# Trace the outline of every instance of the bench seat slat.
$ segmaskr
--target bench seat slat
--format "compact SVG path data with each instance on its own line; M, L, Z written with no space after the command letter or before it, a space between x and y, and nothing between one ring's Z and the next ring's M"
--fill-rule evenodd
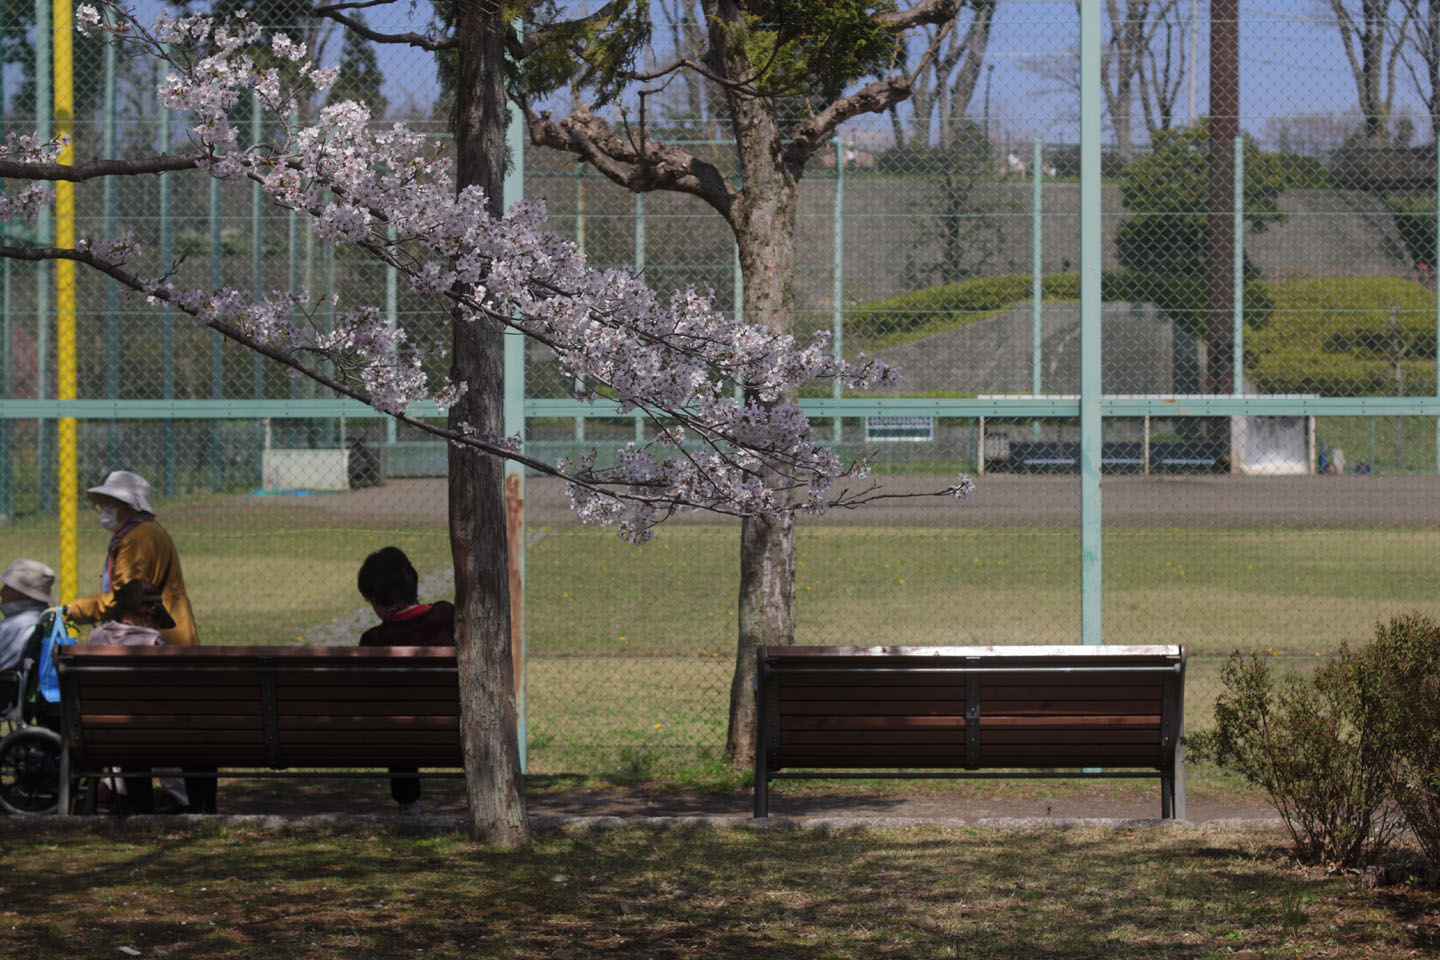
M908 683L887 679L883 682L849 682L844 678L822 683L802 683L788 676L785 680L785 696L792 700L903 699L964 699L967 685L962 681L945 684L915 681ZM1054 683L1048 680L1042 684L1000 684L981 681L980 693L982 699L1028 700L1035 699L1127 699L1160 698L1163 694L1163 686L1150 679L1133 683L1097 682Z
M1015 746L1092 745L1129 745L1158 747L1160 729L1157 725L1150 729L1123 728L1111 729L1034 731L1030 730L1005 730L983 734L980 754L982 759L993 749ZM885 743L938 744L957 743L964 747L965 731L886 730L847 731L782 731L780 737L782 748L791 744L833 745L839 747L846 744Z
M181 729L167 729L101 728L89 731L84 739L86 743L189 744L257 743L263 747L263 731L258 724L253 728L191 726ZM284 745L305 744L404 744L433 745L459 742L458 730L421 729L385 730L304 729L287 731Z

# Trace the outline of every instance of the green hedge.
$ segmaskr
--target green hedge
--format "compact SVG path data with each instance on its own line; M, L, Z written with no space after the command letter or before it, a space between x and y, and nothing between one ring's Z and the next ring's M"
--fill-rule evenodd
M1397 342L1406 346L1401 365L1407 395L1430 394L1435 391L1435 295L1418 284L1400 277L1327 277L1278 282L1252 281L1245 285L1246 328L1245 359L1247 376L1261 392L1354 396L1396 394L1393 355ZM872 352L984 320L1031 299L1031 276L1011 274L940 286L858 306L847 313L847 344ZM1205 339L1206 289L1204 277L1143 271L1107 271L1102 277L1102 297L1108 302L1153 302L1190 334ZM1059 274L1042 277L1042 295L1045 301L1077 301L1080 293L1078 274ZM1392 307L1397 329L1390 330Z
M1400 277L1333 277L1259 284L1272 306L1265 323L1248 331L1245 347L1246 371L1260 391L1274 393L1311 393L1332 396L1396 395L1393 354L1397 343L1406 347L1401 362L1406 394L1432 394L1435 388L1435 295L1419 285Z

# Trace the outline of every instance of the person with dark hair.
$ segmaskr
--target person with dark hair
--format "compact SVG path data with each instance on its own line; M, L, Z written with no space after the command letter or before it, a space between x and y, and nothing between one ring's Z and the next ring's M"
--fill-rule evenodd
M418 575L405 553L397 547L390 546L370 554L362 564L357 579L358 590L383 621L364 633L359 641L361 646L434 646L453 645L454 606L445 600L423 605L418 600Z
M445 600L423 605L418 600L418 574L404 552L397 547L389 546L369 555L362 564L357 577L358 590L383 622L364 632L359 642L360 646L453 646L454 606ZM391 778L391 794L403 815L416 815L422 813L420 781L415 776ZM391 774L416 774L418 767L392 767Z

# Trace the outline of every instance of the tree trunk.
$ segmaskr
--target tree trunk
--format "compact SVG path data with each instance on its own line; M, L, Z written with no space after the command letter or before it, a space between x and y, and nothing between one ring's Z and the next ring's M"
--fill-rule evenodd
M451 445L449 455L449 510L451 546L455 572L456 640L470 836L475 840L511 846L527 841L529 828L519 758L511 644L503 463L468 447ZM491 212L500 213L505 155L506 100L503 85L503 24L497 7L479 3L460 6L456 126L457 188L478 184L486 191ZM451 428L465 422L482 431L503 434L503 327L487 319L457 320L453 324L452 378L468 388L449 415Z
M731 96L734 125L745 191L732 210L732 224L737 241L744 288L743 300L746 322L763 324L782 332L787 331L792 303L795 250L794 235L798 182L783 163L780 130L770 102ZM754 684L757 666L757 647L793 642L794 581L796 562L793 516L786 515L742 519L737 651L732 687L727 752L733 767L741 769L753 762L756 728ZM778 398L781 403L794 404L797 398L793 387Z

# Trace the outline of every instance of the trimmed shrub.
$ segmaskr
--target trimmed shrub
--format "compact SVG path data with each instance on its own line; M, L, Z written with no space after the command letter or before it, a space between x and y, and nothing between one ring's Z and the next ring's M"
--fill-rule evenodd
M1371 863L1393 838L1401 822L1389 801L1391 780L1384 748L1383 692L1367 682L1365 672L1352 670L1347 651L1309 677L1277 676L1266 658L1234 654L1222 670L1223 692L1215 703L1216 728L1187 737L1188 754L1234 771L1263 789L1283 818L1300 858L1307 862L1353 867Z
M1352 657L1354 671L1383 695L1382 732L1391 794L1430 864L1440 867L1440 624L1418 614L1409 614L1378 626L1376 642Z

